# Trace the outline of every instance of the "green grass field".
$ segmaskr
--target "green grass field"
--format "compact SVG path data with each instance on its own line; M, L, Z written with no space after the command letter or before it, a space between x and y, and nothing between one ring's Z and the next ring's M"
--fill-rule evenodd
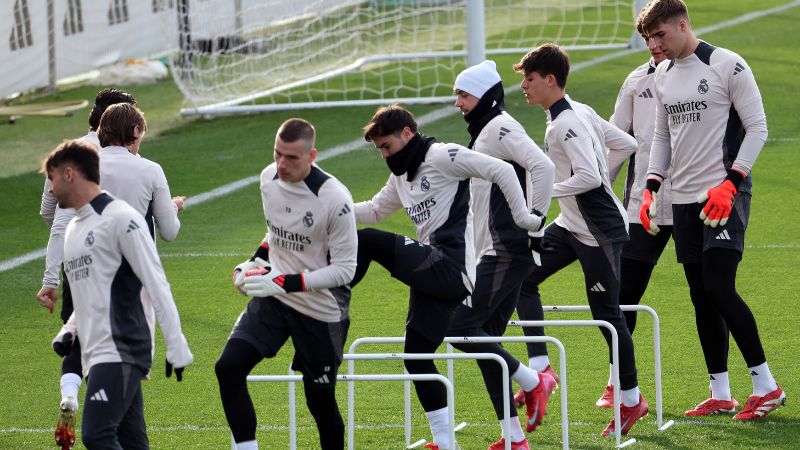
M800 186L797 180L800 111L796 75L800 62L792 37L800 15L800 1L789 10L703 35L710 43L732 49L746 58L758 80L768 117L770 137L754 169L755 189L746 252L739 270L738 289L755 313L770 366L789 396L787 406L756 423L734 423L727 415L692 421L681 414L708 395L706 375L685 280L669 246L655 272L643 302L657 309L661 318L665 420L676 420L674 427L659 433L652 413L631 430L639 448L672 449L800 448L800 413L794 399L800 392L800 366L795 359L800 333L790 317L800 295L800 279L796 270L800 241L793 229L800 216L796 203ZM230 449L230 434L222 411L213 366L245 301L230 285L230 269L254 251L265 230L257 184L244 189L188 208L181 214L182 230L176 242L158 244L195 360L180 385L163 374L164 347L159 337L152 379L144 384L145 409L151 446L156 449ZM301 115L317 125L321 151L359 138L359 131L375 109L371 107L317 110L191 121L178 117L181 95L170 81L154 85L129 87L145 112L151 128L141 154L162 164L174 195L194 196L257 173L272 161L271 148L277 126L286 118ZM61 321L38 306L35 295L41 284L43 258L0 272L0 449L37 449L53 447L52 432L59 400L60 360L49 347ZM6 200L0 205L0 268L11 259L45 247L49 230L37 214L43 179L36 171L38 161L64 137L79 137L86 131L85 110L70 118L26 118L13 125L0 123L0 188ZM566 346L569 377L570 440L572 448L593 449L613 448L613 441L599 436L611 413L592 407L607 381L606 344L596 329L548 329ZM357 337L403 335L408 290L377 265L352 293L350 342ZM398 449L404 447L402 387L400 383L357 383L356 449ZM463 450L483 450L501 434L474 362L456 362L456 419L470 424L457 435ZM602 116L610 116L618 89L625 76L648 57L643 51L572 73L567 90L573 98L593 105ZM389 172L376 151L365 148L323 161L320 165L347 185L357 201L366 199L383 186ZM250 386L259 417L258 437L262 448L288 448L287 385L261 384ZM709 0L689 3L696 30L754 11L782 5L785 1ZM542 284L543 303L586 305L580 269L573 265ZM641 391L655 408L651 323L642 316L635 335ZM507 106L538 143L544 136L544 113L525 104L518 90L507 97ZM532 448L560 449L559 402L555 396L544 424L528 437ZM446 141L467 143L466 123L456 114L422 127L422 131ZM730 368L732 392L741 403L750 393L750 378L735 343L731 341ZM298 389L298 448L318 448L316 431ZM288 344L279 356L256 367L255 374L285 374L293 352ZM399 362L363 362L356 367L360 373L401 373ZM415 439L429 437L427 423L415 397L412 402ZM384 229L413 234L408 218L396 213L381 225ZM48 99L93 98L99 86L86 86L61 93ZM509 68L519 55L496 59L508 87L520 80ZM602 52L572 53L573 65L603 56ZM411 106L417 116L446 106ZM364 351L400 351L400 346L371 346ZM526 359L523 345L508 344L516 356ZM345 411L347 388L339 385L340 408ZM551 319L589 317L581 313L546 316Z

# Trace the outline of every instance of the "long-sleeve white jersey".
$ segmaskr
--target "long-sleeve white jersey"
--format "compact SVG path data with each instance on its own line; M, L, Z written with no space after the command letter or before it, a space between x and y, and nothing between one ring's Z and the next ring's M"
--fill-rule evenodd
M561 211L555 223L571 232L579 241L590 246L596 246L627 241L627 214L612 190L607 167L607 151L616 151L629 155L635 152L637 144L633 137L603 119L591 108L566 96L553 104L546 112L548 120L545 136L546 151L555 164L555 182L552 196L558 200Z
M357 203L355 207L357 223L368 224L376 223L402 207L415 226L418 241L439 248L461 269L465 286L471 293L475 280L475 256L472 213L469 207L470 199L469 189L470 179L480 178L498 185L505 196L514 219L518 224L528 214L523 193L512 166L498 159L472 151L460 145L448 143L432 143L428 150L412 181L408 181L406 175L390 175L385 186L371 200Z
M512 165L525 194L528 209L546 214L550 204L554 177L554 166L550 159L528 135L522 125L507 113L503 112L487 123L478 136L473 146L473 150L502 160ZM528 236L544 233L531 233L519 227L514 221L507 201L502 191L495 184L476 177L471 182L471 206L475 236L475 248L478 259L484 255L530 259L531 254L528 248Z
M177 206L173 203L166 177L161 166L157 163L130 153L125 147L110 146L100 149L100 165L101 187L119 198L124 200L145 217L151 235L155 236L153 220L161 238L166 241L171 241L176 238L180 228Z
M654 75L657 66L652 58L647 63L643 64L630 73L620 89L613 114L609 122L633 136L638 144L638 149L628 166L623 203L627 210L629 221L633 223L641 223L639 212L646 181L655 124L656 111L659 106L654 96ZM672 225L671 179L665 178L657 195L656 214L653 220L659 225ZM610 152L608 158L612 183L626 158L621 152Z
M744 60L734 52L701 41L695 51L685 58L659 64L655 74L655 94L660 106L657 111L654 136L648 173L663 178L670 176L672 180L673 203L686 204L697 202L698 195L720 184L727 176L726 169L731 168L747 175L738 189L750 193L751 185L750 171L767 138L766 118L760 93L752 72Z
M40 214L50 228L50 236L48 242L42 286L55 288L59 287L59 271L63 259L64 233L69 222L76 214L73 208L64 209L59 207L55 198L50 191L50 180L46 177L40 207ZM90 131L80 139L93 145L99 150L100 146L99 140L95 131Z
M80 209L67 227L65 239L64 268L72 290L75 310L71 319L77 322L82 349L83 374L87 375L94 364L113 362L123 362L135 365L146 372L151 368L153 341L146 316L155 314L167 346L167 360L177 367L185 367L194 360L181 329L179 316L153 240L147 230L142 216L127 204L104 192ZM141 297L142 287L149 291L152 302L143 301Z
M352 197L347 188L334 177L314 165L306 178L299 182L287 182L279 179L274 162L261 172L261 189L263 208L268 230L264 241L269 243L269 257L271 266L284 274L303 274L305 291L276 295L277 299L300 313L324 322L338 322L349 317L349 290L333 289L351 282L355 273L357 254L357 234Z

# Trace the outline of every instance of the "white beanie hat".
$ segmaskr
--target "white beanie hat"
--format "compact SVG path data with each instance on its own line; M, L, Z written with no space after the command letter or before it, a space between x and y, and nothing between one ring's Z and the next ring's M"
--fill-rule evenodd
M466 92L478 98L480 98L492 87L502 80L497 72L495 62L491 60L485 60L480 63L464 70L456 77L454 89Z

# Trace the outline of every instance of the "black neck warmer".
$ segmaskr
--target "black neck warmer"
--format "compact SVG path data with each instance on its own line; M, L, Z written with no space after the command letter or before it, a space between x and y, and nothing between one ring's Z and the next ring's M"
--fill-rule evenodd
M419 167L423 161L430 145L435 142L435 138L424 136L417 132L414 137L407 143L405 147L390 157L386 158L386 162L393 174L399 176L406 173L408 181L412 181Z
M471 137L468 148L472 149L475 142L478 136L485 125L504 110L504 92L502 82L498 82L483 95L474 109L469 113L464 116L465 121L469 124L467 129Z

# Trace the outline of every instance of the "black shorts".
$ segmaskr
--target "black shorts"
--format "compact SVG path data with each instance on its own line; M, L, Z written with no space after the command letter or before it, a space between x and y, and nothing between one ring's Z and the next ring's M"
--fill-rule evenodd
M249 303L235 325L230 337L244 340L252 345L266 358L274 357L290 336L295 349L292 369L303 373L304 382L312 386L326 388L335 386L339 366L342 360L343 347L349 325L349 319L339 322L323 322L300 313L273 297L255 297Z
M706 226L699 217L703 205L699 203L681 204L673 204L673 219L674 225L673 236L675 243L678 262L684 264L702 262L702 253L710 248L720 248L733 249L743 254L746 228L749 220L751 195L741 191L736 195L732 211L726 224L713 228Z
M658 234L654 236L648 233L640 223L631 223L629 227L629 241L624 244L622 251L622 258L630 259L647 263L652 265L656 265L673 232L673 226L669 225L665 225L659 226L660 230Z
M395 258L390 271L392 276L410 287L409 304L406 327L416 331L434 342L441 342L446 335L452 321L455 310L469 293L464 284L465 275L456 263L452 261L442 249L422 243L401 235L396 235L395 244Z

